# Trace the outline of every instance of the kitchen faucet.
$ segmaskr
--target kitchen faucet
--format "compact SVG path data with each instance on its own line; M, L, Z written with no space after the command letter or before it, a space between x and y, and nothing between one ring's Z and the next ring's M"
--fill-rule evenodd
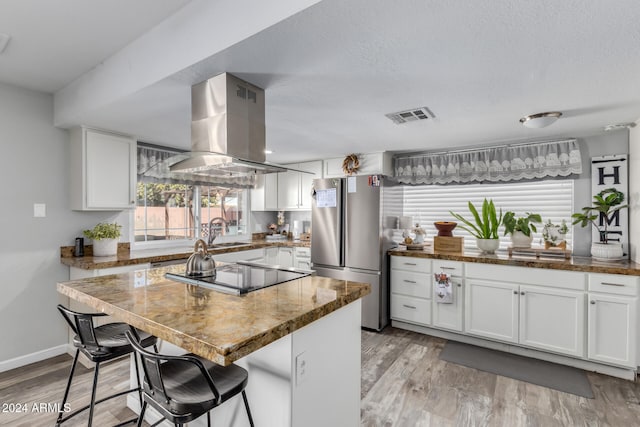
M227 221L221 217L216 217L211 219L209 223L209 228L208 245L212 244L216 237L222 234L222 227L224 224L224 231L229 233L229 229ZM215 230L214 228L215 225Z

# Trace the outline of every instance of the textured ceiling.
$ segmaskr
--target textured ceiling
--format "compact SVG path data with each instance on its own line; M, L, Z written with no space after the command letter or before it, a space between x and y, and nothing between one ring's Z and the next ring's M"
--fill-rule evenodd
M640 2L628 0L605 2L600 0L530 1L487 0L448 2L417 0L325 0L155 84L78 117L80 123L131 133L147 141L189 148L190 85L227 70L266 90L267 146L275 152L267 159L281 163L344 155L350 152L394 150L432 150L504 142L599 134L606 124L634 121L640 118ZM526 129L518 123L520 116L557 109L565 114L558 122L545 129ZM421 106L429 107L436 119L395 125L384 114Z

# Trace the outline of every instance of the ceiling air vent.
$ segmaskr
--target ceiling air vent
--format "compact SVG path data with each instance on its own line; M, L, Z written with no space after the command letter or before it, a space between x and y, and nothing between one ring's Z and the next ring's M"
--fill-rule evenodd
M424 120L435 117L431 111L426 107L419 107L407 110L384 115L397 124L401 124L413 121Z

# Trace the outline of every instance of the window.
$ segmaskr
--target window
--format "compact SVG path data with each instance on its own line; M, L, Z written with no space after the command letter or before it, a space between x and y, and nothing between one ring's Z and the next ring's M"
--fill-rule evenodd
M546 180L511 183L458 185L430 185L404 186L403 214L412 217L414 223L418 222L427 232L430 237L438 234L432 222L444 220L455 221L448 211L456 212L467 218L472 218L468 208L468 201L471 201L476 207L480 207L484 198L493 199L496 208L501 209L503 213L507 211L514 211L517 216L523 216L527 212L540 214L544 222L551 221L557 225L564 219L570 227L573 210L573 180ZM475 238L458 226L454 231L454 235L465 237L465 247L471 249L476 247ZM510 237L500 235L500 249L506 249L510 243ZM542 242L542 224L533 235L535 244ZM571 226L570 231L566 236L568 245L572 245ZM503 233L502 226L499 232Z
M243 188L230 188L224 185L217 185L191 181L178 175L169 173L165 161L173 156L176 152L158 147L138 144L138 175L136 208L134 214L134 241L142 244L148 242L190 240L201 238L208 242L210 229L217 235L244 235L248 229L248 190Z

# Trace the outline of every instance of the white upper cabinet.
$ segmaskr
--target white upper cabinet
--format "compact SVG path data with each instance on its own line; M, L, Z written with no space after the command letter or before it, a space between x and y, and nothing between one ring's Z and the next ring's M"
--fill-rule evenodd
M359 154L358 159L360 164L356 175L374 175L378 174L391 176L393 175L392 154L385 152ZM340 158L332 158L324 160L324 171L323 169L324 178L332 178L346 176L342 168L344 157Z
M291 171L278 174L278 210L311 210L311 194L313 179L322 178L322 161L313 161L286 165L288 167L310 173L297 172Z
M256 181L256 187L251 190L251 211L273 211L278 210L278 177L279 173L277 173L258 175Z
M96 211L135 209L136 184L137 180L136 167L136 140L130 137L84 128L71 129L70 151L71 155L70 170L70 204L72 210Z

